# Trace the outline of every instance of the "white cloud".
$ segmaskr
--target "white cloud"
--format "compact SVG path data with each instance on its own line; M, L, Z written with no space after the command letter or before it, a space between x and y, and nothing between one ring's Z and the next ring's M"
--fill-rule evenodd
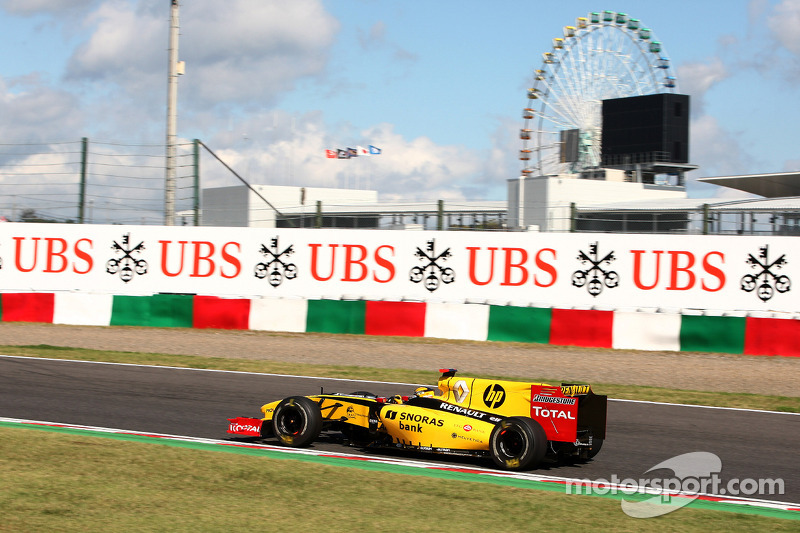
M774 7L774 12L767 19L767 24L775 40L795 56L800 56L800 34L797 30L800 25L800 1L796 0L784 0Z
M692 115L696 117L703 115L705 111L705 95L711 88L727 79L730 75L726 67L720 58L715 57L706 62L702 62L684 63L677 68L678 77L681 85L681 92L691 96Z
M338 20L317 0L297 0L289 2L195 0L182 3L180 15L180 58L188 64L179 84L179 132L194 131L227 163L252 183L378 189L385 200L450 199L480 198L508 177L500 167L515 160L496 148L487 157L460 145L440 146L424 135L408 140L390 124L378 124L361 131L348 123L327 123L321 110L292 114L273 110L276 101L304 80L316 80L322 92L328 89L328 56L340 29ZM126 142L162 139L164 134L169 9L166 2L109 0L90 3L95 9L82 20L85 38L70 57L65 76L75 94L50 90L43 83L15 94L0 90L0 97L14 98L15 114L3 113L17 122L51 140L54 130L42 125L60 121L69 138L80 138L78 95L85 103L83 111L92 127L91 135L100 140ZM383 149L381 156L344 161L325 159L324 149L341 147L342 139L349 139L348 146L373 144ZM380 22L372 27L363 41L402 62L413 57L386 38L386 27ZM203 165L203 187L239 184L238 180L215 161ZM39 1L29 11L55 11L73 6L67 1Z
M480 168L481 161L475 153L461 146L439 146L425 136L409 140L394 132L393 125L381 124L365 133L367 138L374 139L376 144L383 149L383 153L375 158L379 166L376 173L377 188L382 191L382 197L394 200L420 200L441 199L456 200L465 199L465 195L460 189L460 185L468 183Z
M122 85L128 82L135 82L135 90L141 86L136 82L140 76L150 77L155 70L156 56L160 59L162 70L166 69L166 29L163 16L159 18L151 14L134 12L128 4L117 2L108 2L103 4L85 20L85 25L94 28L89 39L78 48L72 58L68 67L68 77L77 80L83 79L94 80L110 80Z
M485 162L477 153L461 146L439 146L425 136L409 140L396 132L392 124L380 124L360 132L354 130L350 124L327 125L320 111L297 116L272 112L264 113L215 136L208 145L239 174L252 183L265 184L378 189L382 200L423 200L440 199L455 200L474 199L476 190L484 193L487 187L480 183ZM203 164L203 187L238 185L238 180L217 163ZM381 155L341 160L325 158L326 150L373 145L382 149ZM336 139L353 139L343 146Z
M201 109L217 105L253 104L268 105L302 79L324 74L328 50L339 28L338 23L317 0L297 0L290 2L264 2L260 0L231 0L226 2L200 0L182 6L180 14L180 59L186 61L186 75L180 78L181 100L188 109ZM105 2L89 17L86 24L92 31L90 38L77 49L68 67L68 80L112 82L127 92L161 104L164 94L152 89L165 87L166 81L169 12L165 2L162 9L154 9L152 1L142 5L120 2Z
M362 49L366 52L371 52L377 49L386 49L390 51L392 57L398 61L415 61L419 59L416 54L405 49L395 43L388 41L387 37L386 24L382 21L378 21L372 25L368 31L359 30L359 43Z
M738 135L734 132L725 131L714 117L706 115L691 121L691 144L692 162L699 165L701 169L691 172L687 181L687 193L693 197L749 197L749 195L720 187L696 182L695 178L711 176L739 175L746 173L741 169L752 168L754 164L754 160L743 147Z
M97 2L85 0L4 0L0 3L0 7L9 13L21 15L46 14L52 14L56 12L82 10L92 6Z
M0 115L3 119L0 123L0 138L12 139L16 142L48 142L77 139L83 123L77 99L69 93L53 89L44 84L36 74L7 81L0 76Z
M359 41L363 50L367 51L377 46L381 46L385 45L386 39L386 24L382 21L378 21L370 27L369 31L365 32L362 30L359 31Z

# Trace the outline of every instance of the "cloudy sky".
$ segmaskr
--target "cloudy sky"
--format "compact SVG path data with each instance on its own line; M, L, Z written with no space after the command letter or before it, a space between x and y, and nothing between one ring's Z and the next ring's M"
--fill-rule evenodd
M252 183L374 188L383 200L416 199L506 199L506 180L520 174L518 131L533 73L563 27L592 11L612 9L640 19L662 42L678 77L678 91L692 96L691 162L701 166L691 177L800 170L798 145L800 58L800 0L617 1L613 6L585 2L410 0L182 0L180 11L180 58L186 62L186 74L179 78L178 135L184 139L200 139ZM67 142L89 137L92 141L163 144L165 135L169 0L0 0L0 144ZM342 161L326 159L324 149L371 144L384 150L379 157ZM203 173L204 186L235 184L230 177L209 169ZM691 196L721 195L721 189L689 182Z

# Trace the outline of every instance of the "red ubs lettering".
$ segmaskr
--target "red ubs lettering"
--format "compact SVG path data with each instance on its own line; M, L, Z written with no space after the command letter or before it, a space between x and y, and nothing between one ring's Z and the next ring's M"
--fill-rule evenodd
M635 286L642 290L650 290L656 288L662 280L668 282L665 290L675 290L682 291L694 288L700 275L700 287L706 292L716 292L724 287L726 279L724 271L714 263L724 264L725 257L723 253L718 251L712 251L703 255L699 265L702 271L697 272L697 256L692 252L680 250L655 250L650 252L654 257L646 258L646 250L630 250L634 257L634 267L633 278ZM668 274L662 277L662 256L668 264ZM643 275L644 265L646 262L648 272Z
M557 281L557 271L551 262L556 259L556 250L549 248L544 248L537 251L533 258L535 268L528 265L530 257L529 253L526 249L510 247L506 248L488 247L484 250L479 247L467 247L469 254L469 278L472 283L479 286L486 285L495 280L496 262L501 261L502 267L497 268L498 275L497 280L501 286L520 286L530 282L539 287L550 287ZM478 276L478 271L482 272L482 277Z
M390 258L394 256L394 247L389 245L381 245L371 252L366 246L355 244L327 244L328 250L324 251L325 247L322 243L310 243L311 253L311 276L318 281L328 281L338 274L341 281L352 282L364 281L371 274L372 280L381 283L387 283L394 278L396 271L395 267ZM325 256L329 255L329 259Z
M234 248L237 253L241 251L240 243L233 242L226 242L220 249L221 260L214 255L217 251L215 244L208 241L172 241L160 240L161 248L161 270L167 277L175 277L181 275L186 267L189 272L188 277L209 277L213 275L219 270L219 275L224 278L235 278L241 271L241 262L232 252ZM189 248L190 260L186 261L187 246ZM171 252L174 257L169 257Z
M15 268L21 272L31 272L39 268L45 273L60 273L69 270L78 274L85 274L92 270L93 264L93 259L89 252L92 248L92 240L85 238L81 238L70 244L66 239L58 237L34 237L30 238L22 237L13 237L15 244ZM40 256L40 242L42 251Z

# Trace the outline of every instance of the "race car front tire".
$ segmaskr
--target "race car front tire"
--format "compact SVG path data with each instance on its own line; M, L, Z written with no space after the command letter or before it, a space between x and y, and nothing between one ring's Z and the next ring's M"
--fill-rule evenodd
M302 447L311 444L320 434L322 427L322 416L317 403L303 396L292 396L281 401L275 409L272 420L273 433L283 445L295 447Z
M523 470L535 468L544 457L547 450L547 437L545 431L538 422L529 418L521 417L510 417L497 424L491 433L489 445L490 454L496 465L507 470Z

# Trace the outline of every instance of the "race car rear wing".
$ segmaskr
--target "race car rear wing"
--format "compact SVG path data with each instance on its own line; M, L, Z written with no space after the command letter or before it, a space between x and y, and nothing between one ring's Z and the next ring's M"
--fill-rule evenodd
M462 377L456 378L456 369L442 369L438 385L443 400L461 407L480 410L501 416L523 416L532 418L541 424L550 441L574 442L578 435L590 435L601 440L605 438L607 396L595 395L588 384L564 383L560 386L542 383Z

